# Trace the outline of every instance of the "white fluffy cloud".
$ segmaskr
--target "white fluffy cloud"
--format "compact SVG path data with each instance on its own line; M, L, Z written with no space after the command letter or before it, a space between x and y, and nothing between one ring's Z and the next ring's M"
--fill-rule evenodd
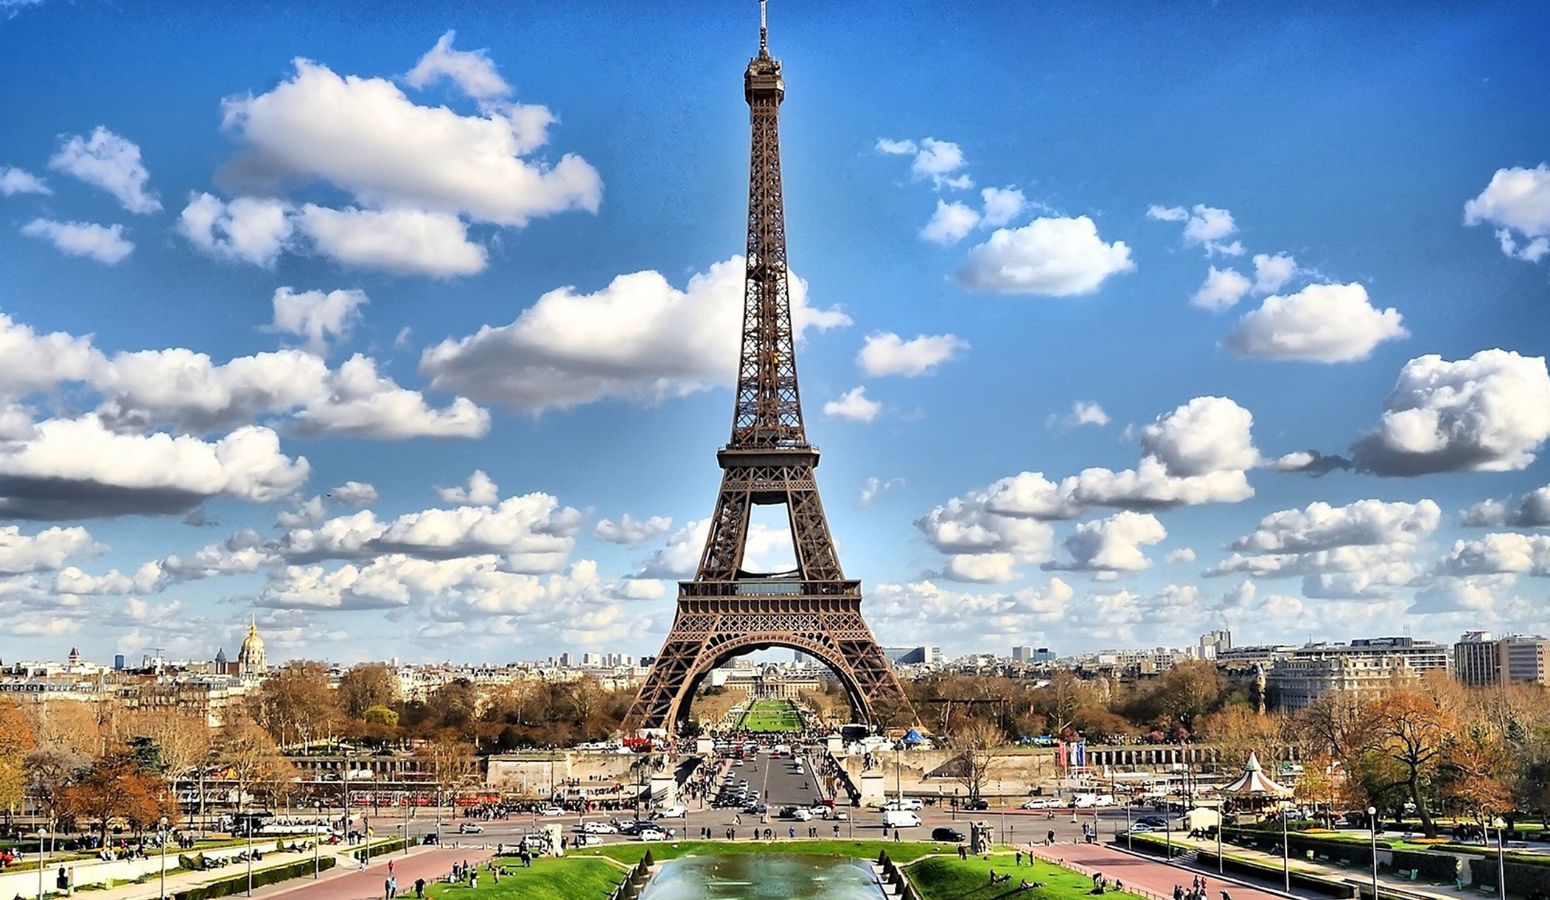
M1152 561L1146 557L1143 547L1159 543L1168 537L1165 529L1153 514L1123 511L1107 518L1081 523L1063 542L1072 559L1068 562L1048 562L1043 567L1048 569L1118 573L1139 571L1150 567Z
M858 422L868 423L874 421L882 412L882 404L867 398L865 386L857 386L845 392L835 399L826 402L823 407L823 412L826 416Z
M617 522L606 518L599 521L594 528L592 533L595 538L613 543L629 546L637 546L668 533L672 526L672 518L663 516L653 516L640 520L625 512Z
M470 476L465 486L443 487L436 488L436 494L443 502L487 506L494 505L499 500L499 487L483 470L476 469Z
M23 169L8 166L0 168L0 195L11 196L18 194L32 194L49 195L53 192L42 179Z
M869 476L865 481L858 498L859 506L869 506L883 495L904 487L906 481L902 478L896 478L882 479L875 476Z
M886 154L912 157L911 172L915 178L931 180L938 189L948 187L961 189L971 187L973 183L964 169L967 163L961 148L956 143L926 137L919 141L879 138L875 146L878 151Z
M920 232L920 237L925 240L945 245L956 243L968 235L980 222L980 214L972 208L961 202L938 199L933 215Z
M325 66L297 58L294 75L266 93L223 101L223 126L248 148L247 165L263 164L270 172L321 178L353 194L365 204L465 214L476 221L520 227L532 219L572 209L596 211L601 197L601 179L583 158L567 153L552 167L523 158L547 139L531 131L531 119L494 109L477 116L463 116L444 106L418 106L388 79L338 75Z
M270 198L241 197L225 202L208 193L192 194L178 220L177 231L198 248L215 258L242 262L265 267L272 265L293 234L295 226L290 205L284 201Z
M456 32L449 30L440 37L436 43L405 76L405 83L422 89L442 79L451 81L470 97L481 101L510 95L511 87L499 74L493 61L488 58L487 50L459 51L451 46Z
M1057 427L1068 430L1074 428L1089 425L1100 427L1106 426L1111 420L1109 416L1098 402L1075 401L1070 412L1065 416L1051 415L1048 422L1051 428Z
M374 502L378 497L378 490L373 484L351 480L329 490L328 495L335 502L345 505L359 505Z
M870 377L882 377L896 375L915 377L928 373L941 364L950 360L960 351L969 347L967 342L953 334L931 335L918 335L908 341L891 332L877 332L867 336L855 360L861 372Z
M990 509L1005 515L1046 519L1072 518L1085 507L1106 506L1141 509L1220 502L1238 502L1254 495L1244 473L1259 462L1259 454L1252 441L1252 414L1226 397L1197 397L1141 429L1142 458L1136 469L1116 472L1105 468L1090 468L1055 483L1038 473L1025 472L993 483L985 492Z
M1360 283L1308 285L1292 295L1267 297L1260 308L1246 314L1227 338L1227 345L1239 355L1256 358L1301 360L1330 363L1354 361L1367 357L1379 343L1408 337L1409 333L1402 325L1402 316L1393 307L1380 311L1371 305L1365 288Z
M979 223L986 227L999 227L1005 225L1022 213L1028 204L1022 190L1009 186L1004 188L988 187L981 190L982 210Z
M472 274L483 270L488 260L484 246L469 240L464 223L455 214L415 209L393 209L381 210L354 208L334 209L306 203L296 214L296 228L309 238L317 252L345 265L379 270L396 274L421 274L444 278Z
M115 430L167 427L194 434L252 422L259 417L289 416L299 431L312 434L333 433L387 439L418 437L479 437L489 430L489 413L463 397L444 408L432 408L419 392L403 388L377 371L376 362L359 354L332 371L319 357L295 349L261 353L216 364L207 355L180 348L116 353L111 359L92 346L91 339L60 333L42 335L0 314L0 398L19 398L74 382L86 383L102 397L96 413Z
M1505 500L1487 500L1471 505L1462 515L1462 524L1469 527L1512 527L1543 528L1550 527L1550 484L1530 492L1520 499L1510 497Z
M1209 269L1206 279L1189 301L1193 306L1214 311L1225 310L1235 305L1252 287L1250 281L1235 269L1219 269L1213 266Z
M1507 471L1527 468L1550 434L1550 376L1544 357L1527 357L1511 351L1492 349L1478 352L1466 360L1448 361L1435 354L1414 358L1404 366L1392 392L1386 398L1380 425L1353 447L1357 467L1381 475L1409 476L1446 471Z
M1338 507L1322 501L1311 503L1305 508L1278 511L1263 518L1255 531L1233 542L1230 549L1258 553L1304 553L1344 546L1363 545L1415 544L1435 531L1441 521L1441 508L1433 501L1426 498L1415 503L1391 502L1367 499Z
M274 330L305 338L307 350L317 354L324 354L330 341L345 340L361 317L360 309L368 303L367 295L361 290L306 291L298 292L289 287L282 286L275 291L272 300L274 319L272 326Z
M1029 205L1021 190L1009 186L1005 188L988 187L981 191L982 207L978 210L962 202L938 200L932 217L920 232L920 237L925 240L945 245L957 243L977 228L992 228L1006 225Z
M1496 234L1504 254L1533 262L1550 254L1550 165L1543 163L1532 169L1517 167L1499 169L1484 190L1464 205L1464 223L1471 226L1484 223L1496 226Z
M1225 242L1238 230L1230 211L1196 203L1192 208L1152 206L1148 208L1147 215L1154 220L1184 223L1183 237L1186 245L1202 246L1208 256L1215 254L1238 256L1243 254L1244 248L1239 241Z
M1123 241L1105 242L1099 235L1095 224L1087 215L1073 218L1042 217L1015 229L999 228L983 243L970 250L964 264L955 274L957 282L968 289L994 293L1052 296L1073 296L1094 293L1109 276L1135 270L1129 248Z
M1169 564L1188 564L1197 561L1197 555L1194 549L1187 547L1183 547L1168 552L1165 557L1165 562Z
M147 190L149 175L142 161L139 146L99 125L88 139L75 134L66 138L49 162L48 166L111 193L128 212L143 214L158 211L163 207L156 196Z
M1255 280L1253 288L1256 293L1270 294L1278 291L1299 272L1295 259L1287 254L1279 253L1273 256L1266 254L1256 254L1252 260L1255 272Z
M1456 541L1438 567L1443 573L1451 575L1475 575L1513 573L1545 577L1550 575L1550 534L1490 533L1478 539Z
M33 535L22 534L19 526L0 526L0 575L13 575L58 570L70 559L95 554L100 548L85 528L52 526Z
M739 350L736 339L741 323L745 261L740 256L712 265L707 272L693 275L684 291L674 287L658 272L646 271L617 276L604 289L586 295L566 286L546 293L507 326L483 326L474 335L446 340L424 351L420 365L436 388L453 390L479 401L497 402L528 411L571 408L608 397L650 404L733 382ZM841 311L808 306L806 283L792 275L789 284L794 329L799 338L810 328L822 330L851 323Z
M41 218L36 218L24 225L20 231L25 235L47 240L65 255L86 257L110 265L120 262L131 254L135 245L123 236L123 226L118 224L108 226L83 222L65 222Z
M26 519L69 519L130 513L181 513L212 497L225 496L262 503L276 500L297 489L306 479L309 467L305 458L290 459L280 452L278 436L268 428L245 426L212 443L190 436L121 434L109 430L97 415L89 415L76 419L50 419L37 424L34 436L23 442L0 445L0 515Z
M290 562L310 562L327 559L365 559L388 554L399 554L427 559L448 559L494 555L501 556L503 569L520 572L551 572L563 567L574 547L574 535L583 523L584 515L547 494L533 493L506 499L494 505L466 505L453 508L434 508L402 515L384 523L370 509L329 519L314 527L290 529L276 545L276 552Z

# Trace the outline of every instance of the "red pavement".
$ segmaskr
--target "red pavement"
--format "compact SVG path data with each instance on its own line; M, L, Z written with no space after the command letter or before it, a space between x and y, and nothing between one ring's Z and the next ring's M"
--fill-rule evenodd
M1171 900L1174 885L1182 885L1188 890L1196 874L1204 874L1208 881L1207 890L1209 900L1220 900L1222 890L1226 889L1233 900L1285 900L1283 895L1219 879L1212 873L1202 873L1135 856L1098 844L1058 843L1050 846L1034 845L1032 851L1037 856L1053 861L1062 860L1067 864L1073 864L1086 873L1100 872L1110 880L1119 879L1127 890L1138 889L1142 892Z
M378 856L366 870L360 872L344 862L346 874L330 874L339 868L325 873L319 881L287 882L255 893L266 898L284 898L288 900L368 900L384 898L384 884L388 876L388 856ZM399 887L399 900L414 900L413 883L418 878L424 878L429 886L449 873L454 862L482 863L493 856L493 849L444 848L391 857Z

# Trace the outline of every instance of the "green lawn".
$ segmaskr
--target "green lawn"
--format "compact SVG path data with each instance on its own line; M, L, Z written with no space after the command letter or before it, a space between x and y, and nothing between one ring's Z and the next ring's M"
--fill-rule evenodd
M1071 900L1089 895L1092 887L1090 878L1039 859L1017 867L1013 853L995 853L988 858L971 856L965 861L954 856L924 858L907 866L904 871L924 900L986 900L1004 897L1028 897L1049 900ZM1011 880L994 886L990 884L989 876L992 869L998 874L1011 874ZM1111 892L1104 895L1119 900L1138 900L1135 895L1124 892ZM1018 887L1024 879L1039 882L1044 886L1023 891Z
M657 861L681 857L757 853L791 853L824 856L835 856L875 860L884 848L897 863L903 864L930 854L957 854L953 844L914 841L888 842L876 840L831 840L798 839L771 841L692 841L614 844L573 851L572 856L602 856L630 865L637 863L648 848Z
M754 701L744 713L737 727L752 732L796 732L802 729L802 720L792 701L781 699L760 699Z
M517 859L503 860L511 874L495 884L488 865L479 868L479 888L438 883L427 886L427 896L439 900L573 900L577 898L606 898L625 880L626 872L611 863L598 859L541 857L534 860L531 868L523 868Z

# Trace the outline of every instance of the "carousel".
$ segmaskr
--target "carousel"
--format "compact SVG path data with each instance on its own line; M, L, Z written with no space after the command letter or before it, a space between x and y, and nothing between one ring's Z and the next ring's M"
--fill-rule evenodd
M1271 779L1264 773L1255 753L1251 752L1241 776L1218 790L1218 794L1222 798L1224 810L1245 814L1261 816L1281 806L1282 802L1291 798L1293 791Z

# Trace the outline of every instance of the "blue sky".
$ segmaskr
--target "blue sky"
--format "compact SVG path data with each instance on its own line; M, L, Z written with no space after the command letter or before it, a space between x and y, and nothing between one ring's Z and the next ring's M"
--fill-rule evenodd
M788 79L782 129L790 257L802 287L800 370L810 437L824 452L819 479L848 574L864 579L869 619L885 644L937 643L953 651L1181 644L1227 620L1242 643L1402 632L1448 640L1465 628L1544 631L1550 560L1550 376L1550 116L1549 12L1536 4L1370 5L1203 3L1143 12L1119 3L1064 10L1028 4L816 3L773 3L770 40ZM747 115L739 81L758 38L754 4L270 5L0 2L0 516L0 658L125 653L210 657L254 614L280 657L506 660L590 649L653 653L670 622L675 580L693 566L719 475L712 452L727 436L746 197ZM760 528L757 551L777 565L779 534Z

